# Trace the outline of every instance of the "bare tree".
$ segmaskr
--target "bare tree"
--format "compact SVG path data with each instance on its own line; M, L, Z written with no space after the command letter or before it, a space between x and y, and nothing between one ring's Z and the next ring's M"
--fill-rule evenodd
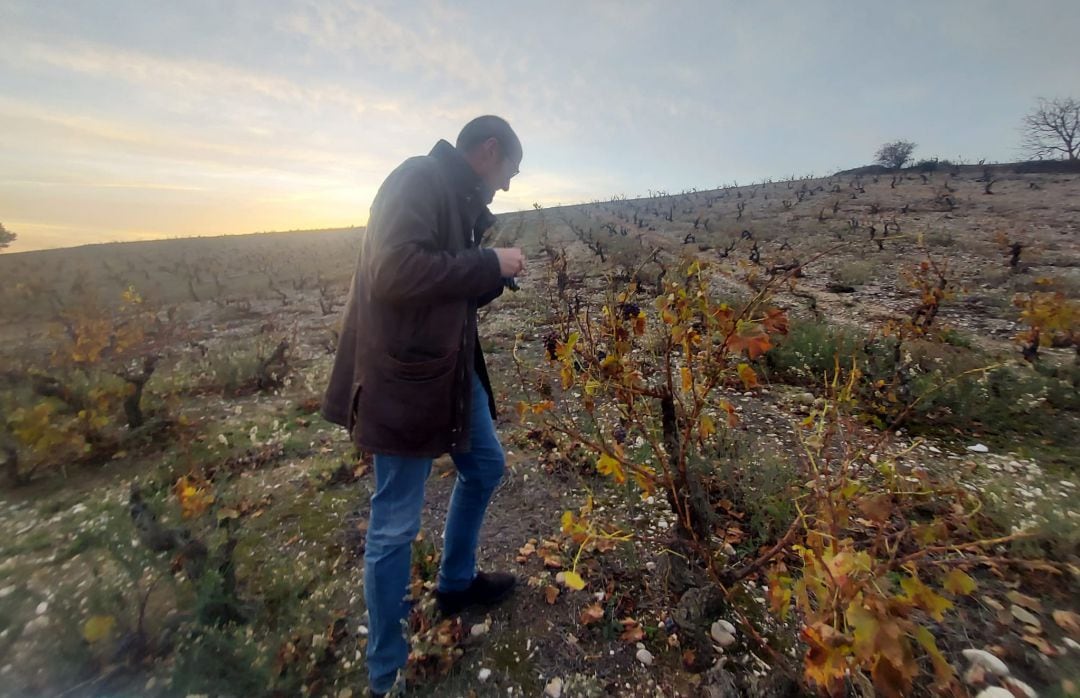
M1023 124L1024 135L1023 146L1032 158L1040 159L1061 157L1075 163L1080 157L1080 100L1073 98L1057 98L1052 100L1040 99L1037 108L1024 117Z
M0 222L0 250L7 247L17 238L16 234L7 230Z
M912 154L916 147L915 143L908 141L899 140L894 142L883 144L879 149L875 155L875 162L892 169L899 169L912 158Z

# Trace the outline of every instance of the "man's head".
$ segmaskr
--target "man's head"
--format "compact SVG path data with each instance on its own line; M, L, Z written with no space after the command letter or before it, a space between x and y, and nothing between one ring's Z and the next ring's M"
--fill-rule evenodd
M522 147L520 141L508 123L502 118L490 115L485 115L472 120L464 127L457 138L456 147L484 182L488 190L489 201L497 190L509 191L510 178L517 174L522 158Z

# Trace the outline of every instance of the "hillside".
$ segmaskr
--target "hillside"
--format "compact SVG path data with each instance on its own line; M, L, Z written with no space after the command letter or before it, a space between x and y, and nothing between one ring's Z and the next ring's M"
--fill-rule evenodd
M412 690L417 695L799 695L828 684L837 694L976 694L989 686L1067 696L1080 680L1077 603L1080 403L1076 305L1080 300L1080 174L963 167L772 182L504 214L487 244L523 247L529 265L518 286L479 313L508 468L482 535L482 567L513 570L524 582L511 603L453 622L433 615L431 593L454 468L447 457L436 460L421 537L415 544ZM362 230L351 229L102 245L0 256L0 453L9 480L0 503L0 695L360 695L364 685L363 541L373 480L369 454L355 453L345 432L317 416ZM1030 319L1047 320L1031 356Z

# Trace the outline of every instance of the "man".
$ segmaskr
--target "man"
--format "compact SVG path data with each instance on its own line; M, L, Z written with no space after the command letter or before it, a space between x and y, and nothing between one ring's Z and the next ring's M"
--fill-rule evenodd
M470 605L499 603L511 594L517 580L510 574L476 572L478 534L489 500L502 477L505 461L493 424L495 403L477 333L476 309L501 295L504 282L525 270L520 248L480 248L481 236L495 221L487 207L497 190L507 191L523 157L520 141L507 122L496 116L482 116L465 125L454 146L440 140L427 156L409 158L388 176L373 202L344 317L344 325L322 410L325 419L349 428L356 446L374 454L375 481L365 552L365 598L370 618L368 669L373 694L388 693L409 653L402 627L410 609L407 598L412 542L419 531L425 484L434 457L450 452L458 472L448 512L436 596L440 612L452 616Z

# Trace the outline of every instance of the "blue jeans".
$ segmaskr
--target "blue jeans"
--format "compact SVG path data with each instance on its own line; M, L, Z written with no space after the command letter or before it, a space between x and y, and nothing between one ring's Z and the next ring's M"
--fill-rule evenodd
M368 670L371 687L375 692L386 692L393 686L398 669L406 664L409 649L404 630L410 608L407 595L411 566L411 544L419 532L426 480L431 471L432 459L375 454L374 459L376 485L372 499L365 554L364 594L369 616ZM457 475L447 515L438 583L440 591L457 591L469 587L476 574L476 552L481 524L488 504L504 473L505 459L489 410L487 394L478 378L474 378L472 389L471 451L453 455Z

